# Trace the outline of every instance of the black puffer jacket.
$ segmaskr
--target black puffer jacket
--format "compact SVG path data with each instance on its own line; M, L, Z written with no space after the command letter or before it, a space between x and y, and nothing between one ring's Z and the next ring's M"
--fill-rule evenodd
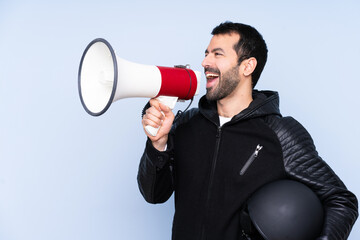
M328 165L318 156L312 139L308 133L297 121L290 117L281 117L278 106L279 100L277 93L268 91L254 91L253 96L254 100L247 109L233 117L231 121L219 128L219 121L215 102L209 102L203 97L199 103L199 108L188 111L174 124L169 137L167 152L160 152L153 148L149 140L139 166L138 181L140 190L146 200L151 203L160 203L166 201L175 189L175 211L172 240L217 240L221 239L232 240L242 239L239 225L240 217L239 212L248 197L260 187L266 183L274 180L287 178L296 180L306 184L318 195L323 204L325 211L325 223L321 235L318 239L331 239L338 240L347 238L358 215L357 204L357 199L345 186ZM244 168L245 164L261 146L255 159L248 168Z

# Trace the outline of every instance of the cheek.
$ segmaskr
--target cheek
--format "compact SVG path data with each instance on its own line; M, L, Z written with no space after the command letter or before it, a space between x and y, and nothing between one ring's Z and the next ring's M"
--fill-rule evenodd
M217 67L218 71L219 69L220 75L221 75L225 73L227 70L228 72L229 67L225 64L218 64Z
M217 65L217 67L221 73L224 73L228 71L233 68L237 64L233 61L218 61L216 65Z

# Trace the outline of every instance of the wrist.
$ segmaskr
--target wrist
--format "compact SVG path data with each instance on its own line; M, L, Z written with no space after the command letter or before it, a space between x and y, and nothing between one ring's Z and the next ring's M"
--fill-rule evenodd
M159 151L161 151L161 152L166 150L167 143L168 137L167 135L163 137L156 141L152 141L152 143L153 147Z

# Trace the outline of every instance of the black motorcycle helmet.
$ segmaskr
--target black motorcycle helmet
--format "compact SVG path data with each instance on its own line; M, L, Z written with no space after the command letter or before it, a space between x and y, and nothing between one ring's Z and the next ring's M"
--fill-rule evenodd
M322 229L324 216L322 204L314 192L304 184L291 180L279 180L265 185L255 192L249 199L247 203L248 213L253 224L262 237L267 240L309 240L316 239L320 234Z

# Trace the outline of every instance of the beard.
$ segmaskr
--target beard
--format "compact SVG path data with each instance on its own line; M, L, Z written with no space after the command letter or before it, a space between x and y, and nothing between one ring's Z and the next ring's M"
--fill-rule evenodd
M205 89L207 90L206 95L207 100L211 101L215 101L220 100L228 96L235 90L238 85L240 81L239 74L239 70L238 65L237 65L222 74L220 72L218 69L206 69L206 70L219 74L219 77L217 86L215 86Z

